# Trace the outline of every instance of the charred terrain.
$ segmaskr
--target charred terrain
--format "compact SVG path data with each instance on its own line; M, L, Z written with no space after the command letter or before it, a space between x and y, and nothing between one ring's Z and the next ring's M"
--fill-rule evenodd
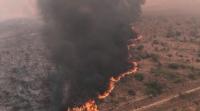
M47 111L49 106L48 107L49 96L48 81L47 83L48 78L48 74L53 71L53 66L47 58L48 54L48 49L46 49L42 41L41 30L41 23L36 20L18 19L19 20L11 20L5 21L0 23L0 111Z

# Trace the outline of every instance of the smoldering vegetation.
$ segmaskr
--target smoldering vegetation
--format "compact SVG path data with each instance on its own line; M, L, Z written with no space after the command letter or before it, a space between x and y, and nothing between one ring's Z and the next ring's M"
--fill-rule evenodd
M127 70L131 66L128 62L128 58L127 41L134 35L131 35L130 24L136 20L140 14L141 10L140 9L141 4L145 1L141 0L110 0L40 0L38 3L42 15L46 24L44 28L44 41L51 52L51 58L52 62L57 66L58 73L50 74L49 79L51 92L52 94L51 101L52 111L61 111L68 107L72 107L76 105L80 105L90 98L95 99L97 95L105 91L107 87L110 76L115 76Z

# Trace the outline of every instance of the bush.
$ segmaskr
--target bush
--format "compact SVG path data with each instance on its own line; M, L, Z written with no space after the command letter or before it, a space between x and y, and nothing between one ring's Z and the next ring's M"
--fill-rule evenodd
M176 36L181 36L181 32L177 31L175 32L176 34Z
M150 54L151 59L155 62L161 62L159 61L160 57L158 54Z
M174 37L181 36L181 32L179 31L174 30L173 28L169 28L166 36L169 37Z
M141 81L145 80L144 79L143 73L136 73L134 76L135 80Z
M199 75L200 77L200 70L198 69L195 69L191 70L191 71L187 77L192 80L196 80Z
M200 62L200 59L196 59L196 62ZM199 54L199 56L200 56L200 55Z
M194 30L191 31L190 34L192 37L198 37L198 29L197 31L195 27Z
M189 73L188 78L192 80L196 80L196 75L194 74L190 74Z
M171 63L167 66L172 69L179 69L180 67L180 65L176 63Z
M148 95L153 96L157 96L161 94L163 90L163 86L159 83L156 81L151 81L145 84L145 93Z
M166 79L173 82L174 83L179 83L183 80L178 76L177 77L177 73L174 72L167 69L162 68L160 67L161 68L151 69L151 73L152 73L156 76L162 76Z
M139 60L147 59L151 57L150 56L147 52L138 52L134 54L134 59Z
M135 96L136 94L137 93L133 90L129 90L128 93L130 96Z
M143 50L144 49L144 45L139 45L137 48L137 50Z
M158 45L159 43L159 41L157 40L153 40L152 44Z
M178 83L182 82L182 79L178 76L177 75L177 74L170 73L166 75L165 74L165 78L168 80L173 82L174 83Z
M199 58L200 56L200 51L199 49L197 56L198 55Z
M175 33L177 32L171 29L169 29L166 36L169 37L174 37L178 34Z
M171 63L167 65L169 66L168 67L172 69L176 70L180 68L184 68L188 67L189 68L191 66L186 66L182 64L175 63Z
M153 68L151 69L151 73L152 73L156 76L166 75L172 72L168 70L160 67L155 69Z

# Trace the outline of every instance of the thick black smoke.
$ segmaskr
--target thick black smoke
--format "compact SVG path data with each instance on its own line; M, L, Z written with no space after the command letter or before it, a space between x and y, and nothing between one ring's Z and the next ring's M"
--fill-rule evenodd
M72 106L81 104L90 98L95 98L100 93L104 92L108 84L109 78L127 70L131 66L128 62L128 57L127 42L132 35L131 34L130 23L135 21L140 13L140 6L144 0L39 0L39 5L43 16L46 22L46 36L45 41L47 45L50 49L52 53L52 59L55 64L59 70L57 74L53 74L50 78L51 79L52 97L52 103L53 111L62 111L62 108L70 107Z

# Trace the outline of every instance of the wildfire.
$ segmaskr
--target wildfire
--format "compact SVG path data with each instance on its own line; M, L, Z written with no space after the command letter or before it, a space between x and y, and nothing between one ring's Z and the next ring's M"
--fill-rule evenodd
M133 68L132 68L128 71L125 73L123 73L116 77L111 77L110 80L108 87L108 89L102 94L98 95L98 99L102 99L101 100L106 98L106 97L110 95L110 94L113 90L115 87L116 83L120 81L123 77L133 74L138 70L138 69L137 65L138 66L136 62L133 62ZM66 110L68 111L99 111L97 106L95 102L95 100L90 100L88 101L84 104L82 106L71 109Z
M137 72L138 68L138 64L136 62L132 62L133 66L133 68L132 68L128 71L125 73L123 73L116 77L111 77L110 80L108 87L108 89L102 94L98 95L98 99L100 99L101 100L106 98L107 97L108 97L115 87L116 83L120 81L123 77L133 74L136 72ZM95 102L95 100L90 100L88 101L84 104L82 106L71 109L66 110L68 111L99 111L97 106Z
M97 106L94 100L88 100L86 103L79 107L74 108L66 110L69 111L99 111Z
M127 72L123 73L116 77L111 77L109 83L107 90L102 94L100 94L98 95L98 99L102 100L103 99L104 99L109 96L114 89L117 82L118 82L124 77L129 75L134 74L137 72L138 68L138 63L136 62L131 62L132 64L132 68L130 68ZM99 111L96 102L95 104L95 100L88 100L86 103L79 107L78 107L71 109L66 110L68 111ZM143 38L142 37L141 35L137 35L137 38L133 39L129 41L131 43L129 44L128 45L128 50L129 50L133 47L135 47L136 43ZM131 58L132 57L129 51L129 58ZM134 28L133 31L135 31Z
M132 62L133 66L133 68L132 68L128 71L119 75L120 76L115 77L111 77L110 80L107 91L105 91L102 95L101 93L98 97L98 99L105 99L106 97L110 95L110 94L113 90L115 88L115 84L120 81L123 77L133 74L138 70L138 66L137 68L138 64L136 62Z

